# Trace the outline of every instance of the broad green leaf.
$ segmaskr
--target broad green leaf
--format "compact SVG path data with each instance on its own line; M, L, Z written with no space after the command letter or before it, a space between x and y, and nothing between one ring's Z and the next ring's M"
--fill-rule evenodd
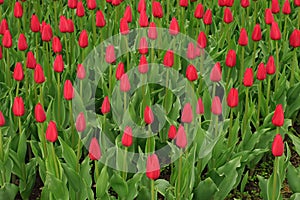
M114 173L110 181L110 183L115 192L121 197L124 198L127 196L128 192L128 186L126 182L124 180L118 173Z
M214 199L215 194L218 190L218 188L214 182L209 176L208 178L207 178L199 183L197 187L195 188L193 192L195 196L194 197L193 199L196 200L201 199L205 200L209 200Z
M72 168L74 170L76 170L77 164L77 158L73 149L66 144L60 136L59 138L60 143L62 146L62 155L66 162L68 166Z
M55 177L52 173L47 173L45 185L49 191L53 194L56 199L63 199L61 200L69 199L69 196L68 189L64 183L60 180Z
M5 185L4 183L4 186L0 188L0 199L14 200L16 196L18 191L18 187L14 184L10 183L6 183Z
M100 174L96 182L96 194L97 198L101 198L106 192L108 187L109 179L107 171L107 167L105 165L102 169Z

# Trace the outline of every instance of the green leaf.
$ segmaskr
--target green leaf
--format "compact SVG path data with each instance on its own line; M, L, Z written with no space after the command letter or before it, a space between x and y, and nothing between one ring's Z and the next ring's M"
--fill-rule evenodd
M19 138L18 149L17 151L19 162L25 162L25 158L27 150L26 137L25 133L22 133Z
M74 170L76 169L77 163L77 158L75 154L73 149L66 144L60 136L59 139L59 140L62 146L62 155L66 162L69 167L70 167Z
M107 171L107 167L105 165L102 169L100 174L96 182L96 194L97 198L101 198L105 193L106 192L108 187L109 179Z
M128 186L127 184L121 176L115 172L110 181L110 183L115 192L122 198L125 198L127 196L128 192Z
M289 186L294 193L300 193L300 186L299 182L300 178L300 168L296 168L291 164L289 162L287 173L287 178Z
M170 183L166 180L162 179L157 179L155 182L156 187L158 192L165 197L166 193L166 190L170 187L171 187Z
M5 184L4 185L4 186L0 188L0 199L14 200L16 195L17 195L18 189L18 188L15 184L7 183Z
M72 188L73 188L75 192L77 192L83 189L82 188L83 183L82 179L78 174L76 171L71 168L66 165L68 164L62 163L62 166L65 174L67 178L68 182Z
M288 135L291 139L295 147L295 149L298 154L299 156L300 154L300 138L296 137L296 136L289 132L288 131Z
M56 176L51 173L47 173L45 185L50 192L54 195L55 199L63 199L61 200L69 199L69 193L67 192L68 190L66 184L65 184L60 180L55 177Z
M200 199L203 200L210 200L214 199L214 197L218 189L216 185L213 180L209 177L202 181L198 184L197 188L194 189L194 195L195 195L193 199L196 200Z
M138 194L138 188L139 184L138 184L141 180L142 176L143 175L138 173L134 175L127 183L128 184L128 188L130 188L130 191L129 189L128 194L126 198L127 200L131 200L135 199Z

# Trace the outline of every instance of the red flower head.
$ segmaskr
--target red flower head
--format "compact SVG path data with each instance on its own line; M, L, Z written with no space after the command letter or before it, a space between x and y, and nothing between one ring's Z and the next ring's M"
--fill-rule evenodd
M245 8L249 7L250 3L249 0L241 0L241 2L240 3L243 8Z
M200 114L204 114L204 106L203 102L201 98L199 98L197 102L196 113L202 115Z
M235 66L236 64L236 54L235 50L231 50L233 49L229 50L227 54L225 63L226 65L227 66L231 68Z
M295 7L296 6L300 6L300 0L294 0Z
M212 69L210 75L210 80L213 82L219 82L222 78L222 71L220 62L217 62Z
M12 38L11 34L9 30L6 30L2 39L2 43L5 48L11 48L12 46Z
M225 5L228 7L232 7L234 2L234 0L225 0Z
M282 13L288 15L291 13L291 9L289 0L285 0L282 10Z
M193 120L193 115L192 108L190 103L186 103L182 111L181 118L181 122L186 123L191 123Z
M195 54L195 47L193 42L190 42L188 45L186 55L187 58L193 60L191 59L195 59L196 55Z
M62 45L60 39L56 36L54 36L52 40L52 49L54 53L60 53L62 50Z
M101 110L102 113L105 114L109 113L111 108L110 107L110 102L108 96L106 96L103 101L102 103Z
M21 51L25 51L28 47L26 38L24 34L20 34L18 41L18 49Z
M122 138L121 142L122 140L122 145L126 147L130 147L132 144L133 138L132 134L132 130L131 127L127 126L126 125Z
M174 63L174 54L172 50L168 50L165 55L164 58L163 63L165 67L172 67Z
M203 22L205 25L209 25L212 24L212 13L211 9L207 9L203 17Z
M68 0L68 7L72 9L75 9L77 6L78 1L76 0Z
M142 55L140 59L139 65L138 67L138 71L142 74L144 74L148 72L148 64L147 59L145 55Z
M85 79L86 75L86 72L84 66L82 64L78 64L77 67L77 78L81 80Z
M221 115L222 113L222 105L219 97L217 96L216 96L213 98L211 110L214 115Z
M296 48L300 46L300 30L295 29L290 36L289 42L292 47Z
M266 73L267 75L266 66L265 68L264 63L260 63L258 66L257 73L257 78L258 80L262 80L266 79Z
M117 6L121 4L121 0L112 0L111 4L114 6Z
M284 122L284 112L281 104L278 104L276 107L274 114L272 118L272 122L274 126L278 126L279 127L283 126Z
M76 130L79 132L84 132L84 131L86 128L86 122L85 117L83 112L80 112L76 119L76 124L75 122Z
M59 73L63 72L64 68L64 64L63 59L61 54L58 54L55 59L54 62L53 67L54 71Z
M20 117L24 115L25 114L25 110L24 103L22 97L15 97L13 104L12 110L14 115L18 117Z
M120 91L124 92L128 92L130 89L131 88L129 79L127 74L125 74L127 73L123 74L120 80Z
M278 1L279 0L272 0L271 7L272 14L273 12L275 14L280 12L280 5Z
M262 34L260 24L256 24L253 30L252 35L252 40L255 41L260 41L262 38Z
M218 0L218 4L221 8L222 7L226 6L226 0Z
M88 45L88 34L86 30L82 30L82 32L80 34L78 41L79 46L82 48L86 48Z
M76 15L79 17L81 17L85 16L85 11L84 6L82 1L79 1L77 5L76 11Z
M253 72L252 68L247 68L244 74L244 77L243 82L244 86L249 87L251 87L253 84Z
M203 49L206 48L207 44L207 40L206 36L204 32L200 32L200 33L197 40L199 47Z
M128 5L125 10L123 18L127 20L128 23L132 22L132 11L130 5Z
M152 15L157 18L162 18L163 16L163 9L161 3L157 1L153 1L152 6Z
M276 157L282 156L284 152L284 145L283 140L280 134L276 134L276 135L273 141L272 146L272 154Z
M6 123L5 120L3 113L0 111L0 127L3 127L5 124Z
M179 3L180 6L183 7L188 7L188 0L180 0Z
M139 23L140 26L143 27L147 27L149 22L148 21L148 17L146 11L144 11L144 10L140 12Z
M15 67L14 69L13 78L17 81L22 81L24 78L24 74L22 66L23 65L19 62L17 62Z
M31 18L30 24L30 28L32 32L39 32L40 30L40 23L38 18L37 15L33 14Z
M152 111L150 107L148 106L146 106L144 112L144 122L149 125L150 124L152 124L154 120L154 116Z
M64 16L60 16L59 29L61 33L66 33L68 30L68 25L67 18Z
M5 31L8 30L8 24L6 19L2 19L0 26L0 34L3 35L4 35Z
M115 75L117 80L120 80L124 73L125 73L124 64L123 62L120 62L117 67L116 72L116 74Z
M74 98L75 92L74 94L74 89L71 81L70 80L66 80L64 86L64 98L67 100L71 100Z
M226 7L224 11L224 14L223 21L228 24L232 22L233 20L233 16L231 12L230 8Z
M276 72L276 68L274 58L273 56L270 56L266 65L266 70L267 74L271 75L275 73Z
M116 59L114 47L113 45L109 45L108 47L107 45L106 52L105 56L106 62L110 64L115 63Z
M281 39L281 35L280 30L278 25L274 20L271 25L270 36L272 40L279 40Z
M227 99L227 105L232 108L237 107L239 102L238 91L237 89L233 88L232 87L228 94Z
M37 63L34 69L34 79L35 83L40 84L44 82L45 82L45 78L44 73L42 67L38 64Z
M177 130L176 131L176 127L173 125L172 124L169 128L168 133L168 138L172 140L175 139Z
M42 41L48 42L51 41L51 40L53 36L52 29L50 25L49 24L45 24L42 30L42 35L41 33Z
M123 18L121 18L120 23L120 33L123 35L127 35L129 32L129 28L128 24L127 19Z
M96 0L87 0L87 6L89 10L93 10L97 7Z
M34 115L35 113L35 118L38 123L43 123L46 119L46 114L44 110L42 105L39 103L35 106Z
M194 81L198 79L197 68L196 70L195 66L191 65L188 65L186 71L186 76L189 81Z
M91 140L89 148L89 156L91 160L98 160L100 159L102 154L101 155L101 151L100 146L96 137L93 137Z
M23 9L21 4L18 0L15 4L14 9L14 16L17 18L21 18L23 14Z
M199 19L203 18L204 12L204 8L202 4L200 3L199 3L196 8L194 13L194 17Z
M140 54L147 54L148 52L148 45L146 37L142 37L140 40L139 47L138 49Z
M145 0L140 0L138 4L138 12L141 13L142 11L146 11L146 4Z
M73 33L74 31L74 24L72 19L68 19L67 22L68 25L67 30L68 33Z
M265 11L265 23L271 25L274 20L274 19L271 9L267 8Z
M248 37L247 32L245 28L242 28L240 33L240 37L239 38L238 43L240 46L244 46L248 45Z
M96 13L96 26L99 27L104 27L106 25L106 21L104 16L101 10L98 10Z
M170 35L173 35L174 36L178 34L180 30L178 22L176 18L174 17L173 17L170 23L169 30Z
M152 40L156 40L157 38L157 31L156 24L154 22L150 22L148 32L148 38Z
M180 125L177 132L176 136L175 140L176 138L176 145L180 148L185 148L187 145L187 138L186 133L183 126L181 125Z
M46 139L50 142L54 143L57 139L58 137L58 133L56 123L54 121L50 121L47 128L46 133Z
M149 155L147 159L146 170L146 175L149 179L154 180L159 178L160 174L160 164L158 158L156 154L151 154L153 155Z

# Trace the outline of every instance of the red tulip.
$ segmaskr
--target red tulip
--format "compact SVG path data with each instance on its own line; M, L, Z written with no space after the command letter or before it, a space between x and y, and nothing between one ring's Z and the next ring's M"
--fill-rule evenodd
M123 75L125 72L124 67L124 63L120 62L117 67L116 71L116 75L115 75L117 80L120 80Z
M79 1L77 5L76 11L76 15L79 17L81 17L85 16L85 11L84 6L82 1Z
M105 57L107 63L111 64L115 62L116 60L115 52L114 47L113 45L109 45L108 47L107 45Z
M228 8L225 8L224 13L223 21L228 24L232 22L233 20L233 16L231 12L230 8L226 7Z
M237 89L233 88L232 87L228 94L227 99L227 105L232 108L237 107L239 102L238 91Z
M274 20L271 25L270 36L272 40L279 40L281 39L281 35L280 30L278 25Z
M295 7L296 6L300 6L300 0L294 0Z
M11 48L12 46L12 38L11 34L9 30L6 30L2 39L2 43L5 48Z
M2 19L0 26L0 34L3 35L4 35L5 31L8 30L8 24L6 19Z
M21 4L18 0L15 4L14 9L14 16L17 18L21 18L23 14L23 9Z
M121 141L123 146L128 147L130 147L132 144L133 138L132 134L132 130L131 127L127 126L126 126L123 134L122 139Z
M210 75L210 80L213 82L219 82L222 78L222 72L220 62L217 62L212 69Z
M218 5L221 7L226 6L226 0L218 0Z
M140 54L147 54L148 52L148 45L146 37L142 37L140 40L139 47L138 49Z
M207 44L207 40L206 36L204 32L200 32L200 33L197 40L199 47L203 49L206 48Z
M276 134L276 135L273 141L272 146L272 154L276 157L282 156L284 152L284 143L282 138L280 134Z
M250 3L249 0L241 0L241 3L240 3L243 8L245 8L249 7Z
M244 77L243 82L244 86L249 87L253 85L253 72L252 68L247 68L244 74Z
M130 89L131 88L129 79L127 74L125 74L127 73L123 74L120 80L120 91L124 92L128 92Z
M209 9L207 9L203 17L203 22L205 25L209 25L212 24L212 11Z
M0 0L0 4L3 4L4 2L4 0Z
M67 100L71 100L74 98L75 92L74 94L74 89L71 81L70 80L66 80L64 86L64 98Z
M170 35L173 35L174 36L178 34L180 30L178 22L176 18L174 17L173 17L170 23L169 30Z
M39 32L40 30L40 23L38 18L37 15L33 14L31 18L30 24L30 28L32 32Z
M82 30L82 32L80 34L78 41L79 46L82 48L86 48L88 45L88 34L86 30Z
M153 1L152 4L152 15L157 18L162 18L163 16L163 9L161 3L157 1Z
M146 11L141 11L139 19L139 25L142 27L147 27L149 22L148 21L148 17Z
M101 110L102 114L106 114L109 113L111 108L110 107L110 102L108 96L106 96L103 101L102 103Z
M62 33L66 33L68 29L68 25L67 18L64 16L60 16L59 27L60 32Z
M3 113L0 111L0 127L3 127L5 124L6 123L5 120Z
M176 135L176 131L177 131L175 126L173 125L172 124L169 128L168 133L168 138L172 140L175 139Z
M217 96L216 96L213 98L211 110L214 115L221 115L222 113L222 105L219 97Z
M73 33L74 31L74 24L72 19L68 19L67 22L67 32L69 33Z
M186 76L189 81L194 81L198 79L197 69L194 67L196 66L190 65L189 64L186 70Z
M180 6L183 7L188 7L188 0L180 0L179 3Z
M129 32L129 28L128 24L127 19L123 18L120 20L120 33L123 35L127 35Z
M272 122L274 126L278 126L279 127L283 126L284 122L284 112L281 104L278 104L276 107L275 111L272 118Z
M187 145L187 138L186 133L183 126L181 125L180 125L176 134L176 145L180 148L185 148Z
M197 102L196 113L202 115L200 114L204 114L204 105L201 98L199 98Z
M77 0L68 0L68 7L72 9L75 9L77 6L77 2L78 4Z
M257 78L258 80L262 80L266 79L266 73L267 75L266 66L265 68L264 63L260 63L258 66L257 73Z
M270 56L266 65L266 68L267 74L271 75L275 73L276 72L276 68L274 58L273 56Z
M25 51L28 47L26 38L24 34L20 34L18 41L18 49L21 51Z
M158 158L156 154L151 154L153 155L149 155L147 159L146 170L146 175L149 179L154 180L159 178L160 174L160 166Z
M148 32L148 38L152 40L156 40L157 38L157 31L156 24L154 22L150 22Z
M80 112L76 119L75 126L76 126L76 130L79 132L84 132L84 131L86 128L86 122L85 117L83 112Z
M289 15L291 13L291 9L290 5L289 0L285 0L284 5L283 3L282 13L286 15Z
M196 8L194 13L194 17L199 19L203 18L204 12L204 8L202 4L200 3L199 3Z
M112 0L111 4L114 6L117 6L121 4L121 0Z
M89 10L93 10L97 7L96 0L87 0L87 6Z
M102 154L101 155L101 151L100 146L96 137L93 137L91 140L89 148L89 156L91 160L98 160L100 159Z
M147 59L145 55L142 55L140 59L139 65L138 67L138 71L142 74L144 74L148 72L148 64Z
M54 143L57 139L58 137L58 133L56 123L54 121L50 121L47 128L46 133L46 139L50 142Z
M146 11L146 4L145 0L140 0L138 4L138 12L141 13L142 11Z
M34 71L34 79L35 83L40 84L45 82L45 78L44 73L42 67L38 64L36 64Z
M300 30L295 29L290 36L289 42L292 47L295 48L299 47L300 45Z
M13 104L12 110L14 115L18 117L20 117L24 115L25 114L25 110L24 103L22 97L15 97Z
M78 64L77 67L77 78L81 80L85 79L86 75L86 72L84 66L82 64Z
M174 63L174 54L172 50L168 50L165 55L164 58L163 63L165 67L172 67Z
M191 59L195 59L196 55L195 54L195 47L193 42L189 42L187 49L186 56L187 58L193 60Z
M123 18L127 20L128 23L132 22L132 13L130 5L128 5L125 10Z
M35 113L35 120L39 123L43 123L46 119L46 114L44 110L42 105L39 103L35 106L34 115Z
M262 38L262 34L260 24L256 24L253 30L252 35L252 40L255 41L260 41Z
M231 68L235 66L236 64L236 54L235 50L231 50L233 49L229 50L226 56L226 60L225 62L226 66L230 67Z
M61 54L58 54L55 59L54 62L53 67L54 71L59 73L63 72L64 68L64 64L63 59Z
M240 34L239 40L238 41L239 45L244 46L248 45L248 36L245 28L242 28Z
M150 124L152 124L154 120L154 116L152 111L150 107L148 106L146 106L144 112L144 122L149 125Z
M278 1L279 0L272 0L271 7L271 8L272 13L279 13L280 11L280 5Z
M53 35L51 26L49 24L45 24L44 28L43 26L41 37L42 35L42 41L48 42L51 41Z
M54 53L60 53L62 50L62 45L60 39L56 36L54 36L52 40L52 49Z
M181 116L181 122L186 123L191 123L193 120L193 115L192 108L190 103L186 103L183 109Z
M99 27L104 27L106 25L106 21L104 16L101 10L98 10L96 13L96 26Z
M225 0L225 5L228 7L232 7L234 2L234 0Z
M271 9L267 8L265 11L265 23L271 25L274 20L274 19Z
M22 81L24 78L24 74L22 66L23 65L19 62L17 62L15 67L14 69L13 78L17 81Z

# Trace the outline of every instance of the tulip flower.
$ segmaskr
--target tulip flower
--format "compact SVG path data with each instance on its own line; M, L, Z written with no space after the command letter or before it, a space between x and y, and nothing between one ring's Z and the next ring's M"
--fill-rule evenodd
M214 115L221 115L222 113L222 105L219 97L217 96L216 95L213 99L212 103L211 110Z
M273 141L272 146L272 153L275 157L279 157L283 155L284 149L284 145L283 140L280 134L276 134L276 135Z
M34 79L35 83L40 84L44 82L45 82L45 78L44 73L42 67L38 64L36 64L34 71Z
M148 21L148 17L146 11L142 10L144 11L141 11L139 19L139 25L142 27L147 27L149 22Z
M81 17L85 16L85 11L84 6L82 1L79 1L77 5L76 11L76 15L79 17Z
M235 66L236 64L236 54L235 50L231 50L233 49L229 50L226 56L226 58L225 62L226 66L230 67L231 68Z
M117 80L120 80L123 75L125 72L124 67L124 63L122 62L120 62L117 67L116 72L116 74L115 75Z
M238 43L240 46L244 46L248 45L248 37L247 32L245 28L242 28L240 33L240 37L239 38Z
M266 68L267 74L271 75L275 73L276 72L276 68L274 58L273 56L270 56L266 65Z
M54 53L60 53L62 50L62 45L60 39L56 36L55 35L52 39L52 49Z
M125 10L123 18L127 20L128 23L131 23L132 21L132 13L130 5L128 5Z
M280 30L278 25L274 20L271 25L270 38L273 40L279 40L281 39L281 35Z
M89 156L91 160L100 160L102 153L101 155L101 151L100 146L96 137L93 137L91 140L89 148Z
M141 13L142 11L146 11L146 4L145 0L140 0L138 4L138 12Z
M193 120L193 115L192 108L190 103L186 103L182 111L181 116L181 122L186 123L191 123Z
M163 16L163 9L161 3L157 1L153 1L152 4L152 15L157 18L162 18Z
M238 94L238 90L234 88L232 88L229 92L227 98L227 105L232 108L237 107L239 102Z
M13 78L17 81L22 81L24 78L24 74L22 64L19 62L17 62L15 67L14 69Z
M280 6L278 0L272 0L271 7L272 14L273 12L275 14L280 12Z
M266 78L267 71L266 70L266 66L265 68L264 63L260 63L258 66L257 73L257 79L260 80L265 80Z
M30 26L31 31L36 33L37 32L41 31L40 30L40 23L37 15L35 14L34 13L31 17Z
M222 78L222 72L220 62L217 62L212 69L210 75L210 80L213 82L219 82Z
M39 103L35 106L34 114L35 116L35 120L39 123L43 123L46 119L46 114L44 110L42 105Z
M64 16L60 16L59 27L60 32L62 33L66 33L68 29L68 25L67 18Z
M23 10L22 5L18 0L15 4L14 9L14 16L17 18L21 18L23 14Z
M156 154L151 154L153 155L149 155L147 159L146 170L146 175L149 179L154 180L159 178L160 174L160 166L158 158Z
M177 20L175 17L173 17L170 23L169 30L170 35L175 36L180 32L180 28Z
M275 126L279 127L283 126L284 122L284 112L281 104L278 104L276 107L275 111L272 118L272 124Z
M260 41L262 38L262 34L260 24L256 24L253 30L252 35L252 40L255 41Z
M123 18L120 20L120 33L123 35L127 35L129 32L129 28L128 24L127 19Z
M57 129L56 124L54 121L50 121L47 128L46 133L46 139L50 142L54 143L57 139L58 137L58 133Z
M177 130L176 131L176 126L172 125L169 127L168 134L168 138L172 140L175 139Z
M139 65L138 67L138 71L142 74L144 74L148 72L148 64L147 59L145 55L142 55L140 59Z
M126 125L121 141L123 146L128 147L130 147L132 144L133 139L132 135L132 131L131 127L127 126Z
M28 47L26 38L24 34L20 34L18 41L18 49L21 51L25 51Z
M182 7L188 7L188 0L179 0L179 5Z
M165 55L164 58L163 63L165 67L172 67L174 63L174 54L172 50L168 50Z
M192 82L193 81L197 80L198 79L197 68L196 70L195 66L191 65L188 65L186 71L186 76L188 80Z
M104 16L101 10L98 10L96 13L96 26L99 27L104 27L106 25L106 21Z
M0 110L0 127L3 127L5 124L6 122L3 114Z
M207 9L203 17L203 23L206 25L211 25L212 23L212 13L211 9Z
M110 106L110 102L108 96L106 96L103 101L102 103L101 110L102 113L105 114L109 113L111 108Z
M300 47L300 30L295 29L290 36L289 40L290 46L292 46L294 48Z
M113 45L108 45L110 46L107 46L106 50L105 59L107 63L111 64L115 62L116 60L115 52L114 47Z
M274 19L271 9L267 8L265 11L265 23L269 25L271 25L274 20Z
M131 88L129 79L127 74L125 74L127 73L123 74L120 80L120 91L124 92L128 92L130 89Z
M232 22L233 20L233 16L231 12L230 8L226 7L228 8L225 8L224 13L223 21L228 24Z
M15 97L13 104L12 110L14 115L18 117L20 117L24 115L25 113L24 101L23 101L22 97Z
M78 41L79 46L82 48L86 48L88 45L88 34L86 30L83 30L80 34Z
M68 0L68 7L72 9L75 9L77 6L78 1L76 0Z
M77 67L77 78L81 80L85 79L86 75L86 72L84 66L82 64L78 64Z
M45 24L42 30L42 35L41 33L42 41L48 42L51 41L53 34L51 26L49 24Z
M8 24L6 19L2 19L0 26L0 34L3 35L4 35L5 31L8 30Z
M218 0L218 6L222 7L226 6L226 0Z
M240 3L243 8L245 8L249 7L250 3L249 0L241 0Z
M199 47L203 49L206 48L207 44L207 40L206 36L204 32L200 32L200 33L197 40Z
M11 34L9 30L6 30L4 33L4 35L2 39L2 45L6 48L11 48L12 46L12 38Z
M247 68L244 74L244 76L243 83L245 87L251 87L253 84L253 72L252 68Z
M84 131L86 128L86 122L85 117L83 112L80 112L76 119L75 126L77 131L80 132L84 132Z
M54 71L59 73L63 72L64 68L64 64L63 59L61 54L58 54L55 59L54 62L53 67Z
M196 8L194 13L194 17L199 19L203 18L204 12L204 8L202 4L200 3L199 3Z
M144 112L144 122L148 125L152 124L154 120L154 116L152 111L150 107L148 106L146 106Z
M148 38L152 40L156 40L157 38L157 34L158 36L157 31L156 24L154 22L150 22L148 32Z
M300 0L294 0L295 7L296 6L298 6L299 8L300 4Z
M97 7L96 0L87 0L87 6L89 10L93 10Z
M187 138L186 133L183 126L181 125L180 125L176 134L175 140L176 138L176 144L178 147L183 149L184 148L187 146Z
M195 59L196 55L195 54L195 47L193 42L190 42L188 45L186 55L187 58L193 60L191 59Z
M291 9L289 0L285 0L284 5L283 3L282 13L286 15L289 15L291 13Z
M234 0L225 0L225 5L228 7L232 7L234 2Z
M64 98L67 100L71 100L74 98L75 92L74 94L74 89L71 81L70 80L66 80L64 86Z
M138 49L140 54L147 54L148 52L148 45L146 37L142 37L140 40L139 47Z
M199 98L197 102L196 113L200 115L203 114L204 114L204 106L203 102L201 98Z

